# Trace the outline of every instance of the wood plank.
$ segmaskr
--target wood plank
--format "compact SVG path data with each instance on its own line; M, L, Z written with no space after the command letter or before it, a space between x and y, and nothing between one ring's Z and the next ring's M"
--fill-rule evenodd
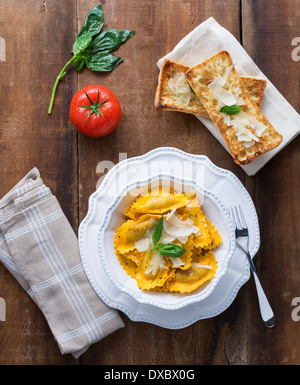
M45 182L56 196L73 227L77 230L77 180L76 163L77 133L68 120L68 104L73 93L77 78L74 71L70 71L58 89L53 115L49 117L47 113L52 87L56 77L63 66L69 59L71 49L76 33L76 8L72 2L65 2L63 7L61 1L55 0L50 2L40 1L21 2L18 0L0 1L0 13L1 37L6 41L6 62L0 62L1 97L0 110L0 146L1 152L0 183L0 195L2 196L32 168L37 165ZM71 356L62 356L42 313L5 268L0 265L0 296L6 300L6 322L0 322L0 364L51 364L76 362Z
M246 187L250 193L256 206L260 223L261 237L261 248L255 259L256 266L263 285L277 316L277 326L271 330L266 330L261 322L256 301L256 295L253 281L249 295L248 334L248 364L298 364L300 355L300 341L296 338L299 328L299 323L293 321L291 315L293 308L291 304L293 298L299 296L299 267L298 258L300 247L299 238L294 231L300 226L299 181L299 137L275 157L254 177L246 177ZM287 1L271 0L262 1L252 0L242 0L242 8L243 42L245 48L270 80L298 112L300 106L299 83L299 62L292 61L292 51L295 47L291 45L292 39L299 35L300 1L296 0Z
M215 164L233 171L243 180L243 173L221 146L195 117L185 114L154 111L153 105L158 75L157 60L168 52L189 32L208 17L213 16L239 39L239 1L197 1L187 0L179 2L174 0L160 1L114 1L102 2L104 6L105 28L136 29L136 35L117 51L117 55L123 57L124 61L116 70L108 74L94 73L86 70L79 74L79 88L91 84L102 84L113 90L119 99L123 109L122 121L116 131L104 138L92 139L79 134L78 138L79 174L79 205L80 221L86 215L88 208L88 197L94 192L97 181L100 176L96 174L96 167L99 162L108 161L116 165L122 152L128 157L137 156L157 147L164 146L173 146L188 152L207 155ZM204 320L182 330L173 331L142 323L134 323L122 314L126 327L97 343L82 356L81 363L87 364L246 364L246 339L243 331L244 305L242 291L230 309L214 319ZM99 2L96 1L79 2L78 13L80 26L87 12Z

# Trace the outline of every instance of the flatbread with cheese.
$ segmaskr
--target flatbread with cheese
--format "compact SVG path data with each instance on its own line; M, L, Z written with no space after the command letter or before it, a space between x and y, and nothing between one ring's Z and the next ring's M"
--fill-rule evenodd
M159 80L155 98L155 107L158 109L163 109L166 111L178 111L203 116L209 118L209 115L200 100L190 87L184 75L190 68L190 67L175 62L168 59L164 59L159 76ZM259 107L261 104L266 86L266 81L263 79L252 77L241 77L247 90Z
M185 72L189 70L190 67L165 59L160 70L158 85L155 98L155 107L158 109L163 109L167 111L177 111L204 116L208 116L208 115L203 105L195 93L191 89L185 77Z
M237 164L244 165L249 163L261 155L277 147L282 141L282 137L274 128L254 101L245 86L234 66L230 54L226 51L221 51L213 56L209 59L193 67L186 72L185 75L191 86L203 104L210 117L221 133L227 145L234 160ZM222 107L226 107L226 112L221 112ZM236 114L232 114L234 108Z

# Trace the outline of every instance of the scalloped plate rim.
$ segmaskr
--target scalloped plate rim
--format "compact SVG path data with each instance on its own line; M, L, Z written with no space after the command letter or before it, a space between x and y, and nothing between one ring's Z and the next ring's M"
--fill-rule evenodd
M234 181L244 194L250 205L255 227L255 246L250 250L252 259L259 249L260 243L259 225L255 208L251 198L244 186L234 173L230 171L217 166L205 155L199 155L187 153L179 149L172 147L161 147L152 150L142 155L123 160L117 164L107 173L98 189L90 195L88 202L88 212L82 221L79 226L78 233L79 248L84 270L94 290L107 306L123 312L133 321L138 322L145 322L169 329L180 329L188 326L200 320L217 316L224 311L231 305L240 289L250 278L250 269L248 264L245 264L244 269L239 271L240 276L231 292L227 294L227 296L219 307L206 313L199 313L191 317L187 320L170 322L165 322L146 315L142 316L130 310L122 304L108 298L98 286L94 280L87 265L87 256L85 255L84 240L85 233L93 212L94 201L98 198L107 182L107 179L111 177L113 171L122 167L130 162L147 159L158 154L176 154L185 157L204 162L211 170L220 175L226 176L229 180ZM222 279L218 284L221 285ZM222 278L225 279L226 275Z

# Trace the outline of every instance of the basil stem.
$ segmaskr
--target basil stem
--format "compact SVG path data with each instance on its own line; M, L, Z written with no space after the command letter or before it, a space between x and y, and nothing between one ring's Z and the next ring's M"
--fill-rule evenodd
M68 61L61 71L57 77L55 82L53 88L52 92L49 106L48 110L48 114L50 114L52 113L53 105L57 87L60 80L64 77L66 73L66 69L72 62L76 60L76 55L75 55Z

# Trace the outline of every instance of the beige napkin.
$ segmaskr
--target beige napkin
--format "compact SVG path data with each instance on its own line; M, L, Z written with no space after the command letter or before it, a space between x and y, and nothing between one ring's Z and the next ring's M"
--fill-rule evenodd
M92 344L118 329L125 326L117 311L107 307L96 294L90 284L82 267L77 238L73 230L65 216L56 198L51 193L50 189L44 185L38 170L34 168L6 195L0 201L0 260L13 275L41 309L46 319L62 353L72 353L76 359Z
M283 137L283 142L275 149L262 155L248 165L241 166L248 175L255 175L260 169L292 140L299 134L300 126L300 116L275 87L260 70L240 44L230 32L218 24L215 19L211 17L197 27L181 40L171 52L158 61L157 65L160 69L162 62L166 58L191 67L209 58L216 53L222 50L227 50L232 57L236 68L240 75L256 76L267 79L267 87L263 99L262 106L262 110L267 118L274 127ZM228 148L222 136L219 131L210 119L199 116L196 116L225 148L229 152Z

